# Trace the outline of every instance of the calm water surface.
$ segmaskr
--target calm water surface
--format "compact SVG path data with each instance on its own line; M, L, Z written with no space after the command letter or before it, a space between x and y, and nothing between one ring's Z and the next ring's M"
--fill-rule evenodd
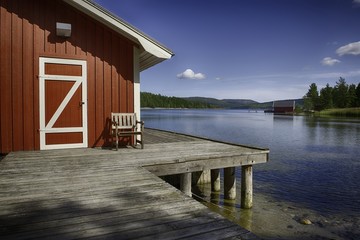
M145 122L146 127L168 130L259 147L270 148L270 161L266 164L256 165L254 169L254 192L260 192L270 196L275 199L296 203L322 214L360 215L360 120L319 118L300 116L280 116L258 112L250 112L242 110L142 110L142 118Z

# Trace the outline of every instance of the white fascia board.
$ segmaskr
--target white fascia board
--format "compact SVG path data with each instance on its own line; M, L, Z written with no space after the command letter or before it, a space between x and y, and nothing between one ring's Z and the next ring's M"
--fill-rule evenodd
M147 36L143 33L121 19L115 16L108 11L97 4L89 0L62 0L65 2L88 15L93 18L109 27L124 36L137 43L142 46L143 50L158 58L163 59L158 62L160 62L163 60L169 59L175 54L164 46Z

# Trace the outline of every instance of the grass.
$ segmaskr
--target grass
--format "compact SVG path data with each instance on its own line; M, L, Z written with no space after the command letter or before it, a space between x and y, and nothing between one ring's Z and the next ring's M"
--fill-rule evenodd
M322 116L326 116L343 117L353 117L360 118L360 108L339 108L334 109L329 109L318 112L314 115Z

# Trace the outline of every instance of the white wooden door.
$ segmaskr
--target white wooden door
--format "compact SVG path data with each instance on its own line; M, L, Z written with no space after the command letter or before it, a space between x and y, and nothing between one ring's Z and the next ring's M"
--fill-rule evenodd
M39 72L40 133L40 150L51 149L79 148L88 146L87 127L87 66L86 61L66 59L50 58L40 57Z

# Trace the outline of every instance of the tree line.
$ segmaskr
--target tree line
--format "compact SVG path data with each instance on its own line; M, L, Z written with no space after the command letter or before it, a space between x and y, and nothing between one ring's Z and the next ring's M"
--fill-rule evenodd
M327 109L336 108L345 108L360 107L360 83L356 84L358 85L353 84L347 85L345 78L340 77L333 88L328 84L323 88L319 92L317 85L314 83L311 84L308 91L304 97L304 110L314 110L319 111Z
M211 105L206 103L196 101L192 101L180 98L163 96L159 94L155 94L146 92L141 92L141 97L140 95L141 103L141 107L156 108L154 107L161 108L211 108Z

